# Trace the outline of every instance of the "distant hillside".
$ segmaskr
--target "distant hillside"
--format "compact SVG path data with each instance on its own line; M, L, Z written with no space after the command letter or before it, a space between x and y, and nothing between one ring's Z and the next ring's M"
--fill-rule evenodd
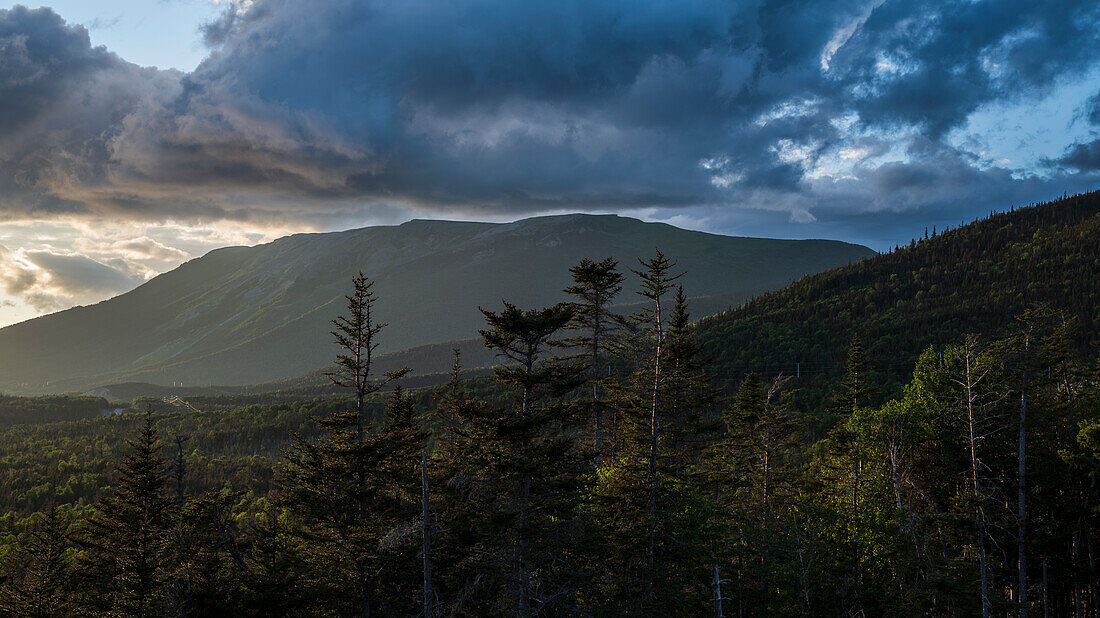
M1044 303L1078 319L1077 342L1084 357L1095 361L1100 330L1100 191L1001 213L882 255L801 279L782 290L762 296L738 308L703 319L698 326L701 339L707 342L721 369L721 378L734 385L750 370L766 375L801 373L802 403L808 409L820 409L826 380L840 375L851 335L858 332L879 375L882 396L894 392L910 373L920 352L931 344L953 343L969 331L990 337L1007 331L1020 311L1035 303Z
M76 420L95 417L110 412L112 408L106 399L100 397L62 395L28 398L4 395L0 394L0 428L23 423L47 423Z
M23 393L81 391L112 383L127 382L239 385L289 378L326 366L333 356L329 321L343 311L350 278L359 269L376 280L378 317L391 325L383 334L383 352L474 337L482 319L477 306L497 307L503 297L529 307L565 300L561 290L569 281L568 267L585 257L614 257L628 264L660 247L690 272L682 281L691 296L699 296L699 308L734 306L753 295L774 289L807 274L874 255L865 247L832 241L791 241L720 236L614 216L566 215L529 219L509 224L420 221L334 233L293 235L260 246L219 249L157 277L131 292L93 306L76 308L0 329L0 391Z
M129 382L110 384L91 389L83 394L107 399L111 401L128 402L139 397L163 398L173 396L183 397L203 409L216 407L220 408L258 403L307 400L324 396L347 396L348 389L334 386L326 372L331 368L322 368L293 377L245 385L170 386L141 382ZM453 350L461 350L463 364L462 375L468 377L491 374L491 367L498 362L494 351L487 349L479 337L465 340L426 345L381 355L374 360L371 373L377 377L386 372L404 367L416 368L413 374L399 381L404 388L410 389L441 384L447 380L453 365ZM207 403L198 405L200 398Z

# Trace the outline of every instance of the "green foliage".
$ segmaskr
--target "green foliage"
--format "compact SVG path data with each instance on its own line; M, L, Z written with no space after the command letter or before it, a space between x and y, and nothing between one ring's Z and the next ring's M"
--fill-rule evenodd
M6 574L5 586L0 587L0 614L41 618L71 614L72 609L74 563L74 554L69 522L59 511L54 504L47 511L30 519L16 560L11 562L13 569Z
M163 446L154 427L151 414L147 414L138 437L129 443L130 451L119 466L117 484L111 495L102 499L91 517L85 520L79 536L79 543L83 550L81 570L84 580L82 604L101 612L144 617L163 614L166 603L165 588L169 579L167 554L174 509L167 487L167 464L161 452Z
M456 605L462 612L523 615L568 612L575 602L574 562L578 533L572 498L580 480L581 452L574 443L575 414L561 398L583 384L583 364L551 358L556 335L573 319L573 307L565 304L525 311L506 301L501 312L482 311L488 327L481 332L486 346L496 350L507 363L496 370L497 381L511 391L511 398L501 406L473 400L453 381L443 400L442 414L452 420L452 429L441 444L441 459L455 465L445 476L448 489L443 499L452 503L455 539L462 542L448 550L454 554L473 554L458 563L458 577L449 577L453 599L469 599Z
M102 397L66 395L31 397L18 397L0 394L0 427L29 423L49 423L75 420L95 417L109 412L114 408Z
M1095 359L1100 328L1100 279L1095 276L1100 261L1100 192L1092 192L994 215L879 256L803 278L776 292L766 294L730 311L702 319L698 325L700 340L707 342L718 372L730 386L752 371L764 376L800 374L794 405L802 414L824 418L815 429L823 432L836 418L823 413L833 386L845 370L846 346L857 332L865 341L867 362L879 374L878 396L897 396L919 354L930 345L944 345L957 341L967 332L980 332L990 337L1006 336L1014 327L1015 317L1036 303L1054 307L1079 320L1070 348L1089 362Z
M644 306L630 319L619 319L605 350L574 357L557 355L561 336L592 336L591 322L577 321L578 304L484 312L483 344L504 359L492 378L462 379L457 350L448 383L437 390L380 389L354 340L377 325L372 319L342 321L344 368L357 397L186 412L168 406L161 411L0 428L0 614L35 615L404 615L438 615L1006 615L1092 615L1099 586L1093 556L1100 516L1100 371L1091 342L1095 313L1029 305L1016 315L990 317L990 329L962 328L930 305L919 315L942 324L906 369L906 377L879 356L885 344L900 358L916 345L904 328L883 333L872 320L856 324L857 303L842 309L838 324L852 326L843 371L774 376L750 372L730 385L729 350L714 346L717 320L692 323L670 259L659 253L642 270ZM974 229L996 234L1039 221L1021 244L1045 239L1045 229L1090 229L1095 195L1063 201L1057 217L1045 205L956 232L1004 257L1015 241L990 246ZM952 288L958 315L981 316L974 277ZM606 456L592 458L590 411L595 400L606 413ZM591 361L602 356L615 371L594 385ZM1003 275L1011 266L985 253L971 260ZM757 328L750 304L733 323ZM914 245L907 260L950 233ZM934 295L923 289L899 302L918 303ZM1071 264L1090 248L1062 249ZM900 258L893 254L870 261L878 269ZM858 292L821 292L822 302ZM865 265L855 265L838 276L855 277ZM791 322L787 333L811 327ZM1045 265L1041 250L1027 255ZM432 562L430 596L425 569Z

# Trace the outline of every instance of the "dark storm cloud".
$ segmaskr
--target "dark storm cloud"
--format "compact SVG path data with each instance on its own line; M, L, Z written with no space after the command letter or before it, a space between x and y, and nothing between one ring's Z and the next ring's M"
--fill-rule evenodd
M1087 100L1083 110L1083 115L1088 122L1095 126L1100 127L1100 91Z
M1078 145L1042 178L1005 169L948 145L946 136L984 105L1047 92L1063 77L1085 74L1100 59L1100 11L1094 2L864 2L846 1L733 3L722 0L517 2L513 0L426 2L258 0L233 6L202 32L211 54L191 75L140 68L89 44L87 33L46 10L0 12L0 214L108 212L129 218L261 219L265 217L331 218L375 204L497 214L538 210L732 205L784 210L797 221L858 219L872 212L938 210L954 196L975 196L969 206L981 213L996 199L1016 200L1093 179L1095 145ZM814 169L846 146L854 172L826 181ZM903 161L873 162L894 146L903 146ZM1095 122L1096 102L1084 114Z
M1100 58L1100 11L1095 3L1067 1L1043 2L1013 0L1006 2L953 2L931 1L885 2L876 8L852 38L833 57L853 108L858 111L865 122L874 124L903 123L920 125L933 138L955 127L982 104L998 99L1017 97L1051 85L1061 75L1084 72Z
M1065 154L1055 162L1062 166L1076 169L1082 172L1096 171L1100 171L1100 139L1091 142L1082 144L1078 143L1069 148Z
M157 96L159 91L170 90L178 77L126 63L102 47L91 48L86 29L69 26L49 9L31 10L19 6L0 12L0 211L29 212L39 216L88 212L89 205L67 196L79 187L99 185L108 181L109 138L120 131L120 122L135 111L143 100Z
M1053 160L1045 160L1044 163L1049 167L1075 169L1082 173L1100 172L1100 138L1087 142L1076 142L1069 146L1061 157ZM1080 117L1094 127L1100 130L1100 91L1087 100L1074 118ZM1095 137L1098 133L1094 130L1091 134Z

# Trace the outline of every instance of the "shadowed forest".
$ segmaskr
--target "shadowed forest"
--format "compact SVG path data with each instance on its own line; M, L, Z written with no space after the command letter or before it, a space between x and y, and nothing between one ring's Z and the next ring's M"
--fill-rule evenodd
M362 273L349 282L346 304L321 346L336 350L329 377L345 396L181 411L158 400L136 401L118 415L96 416L108 403L92 397L7 398L1 418L0 613L15 616L119 615L149 616L826 615L1097 615L1100 602L1095 530L1100 466L1100 388L1095 339L1100 195L1088 194L999 215L914 242L910 247L811 277L722 314L693 322L675 258L657 251L630 264L595 258L572 266L571 302L530 309L509 303L483 308L482 343L499 359L492 376L467 376L456 350L451 377L441 386L404 389L405 369L378 373L374 353L392 328L377 321L377 306L387 303ZM635 313L619 316L611 306L640 302ZM624 290L628 270L641 284Z

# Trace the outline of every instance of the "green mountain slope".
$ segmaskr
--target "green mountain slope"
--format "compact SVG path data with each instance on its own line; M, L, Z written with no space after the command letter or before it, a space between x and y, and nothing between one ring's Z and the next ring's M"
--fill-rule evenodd
M80 390L122 381L230 385L255 383L297 376L326 365L332 357L329 320L341 312L351 276L359 269L376 280L379 319L390 324L383 337L383 352L475 336L482 319L477 306L497 307L502 296L528 307L564 300L561 290L568 282L568 268L582 258L612 256L628 263L658 246L689 271L683 282L690 293L730 307L753 295L779 287L803 275L874 255L868 248L834 241L791 241L720 236L614 216L566 215L529 219L509 224L420 221L334 233L293 235L257 247L233 247L213 251L116 298L92 306L76 308L0 329L0 390L29 393Z
M1100 191L998 214L883 255L801 279L782 290L762 296L738 308L700 320L699 331L719 363L721 376L734 385L750 370L766 376L801 374L802 404L807 411L822 410L828 381L840 376L851 336L858 333L878 374L882 396L893 394L907 377L921 351L931 344L954 343L968 331L991 337L1006 332L1020 312L1034 303L1046 304L1077 320L1077 342L1085 359L1095 360L1100 329Z

